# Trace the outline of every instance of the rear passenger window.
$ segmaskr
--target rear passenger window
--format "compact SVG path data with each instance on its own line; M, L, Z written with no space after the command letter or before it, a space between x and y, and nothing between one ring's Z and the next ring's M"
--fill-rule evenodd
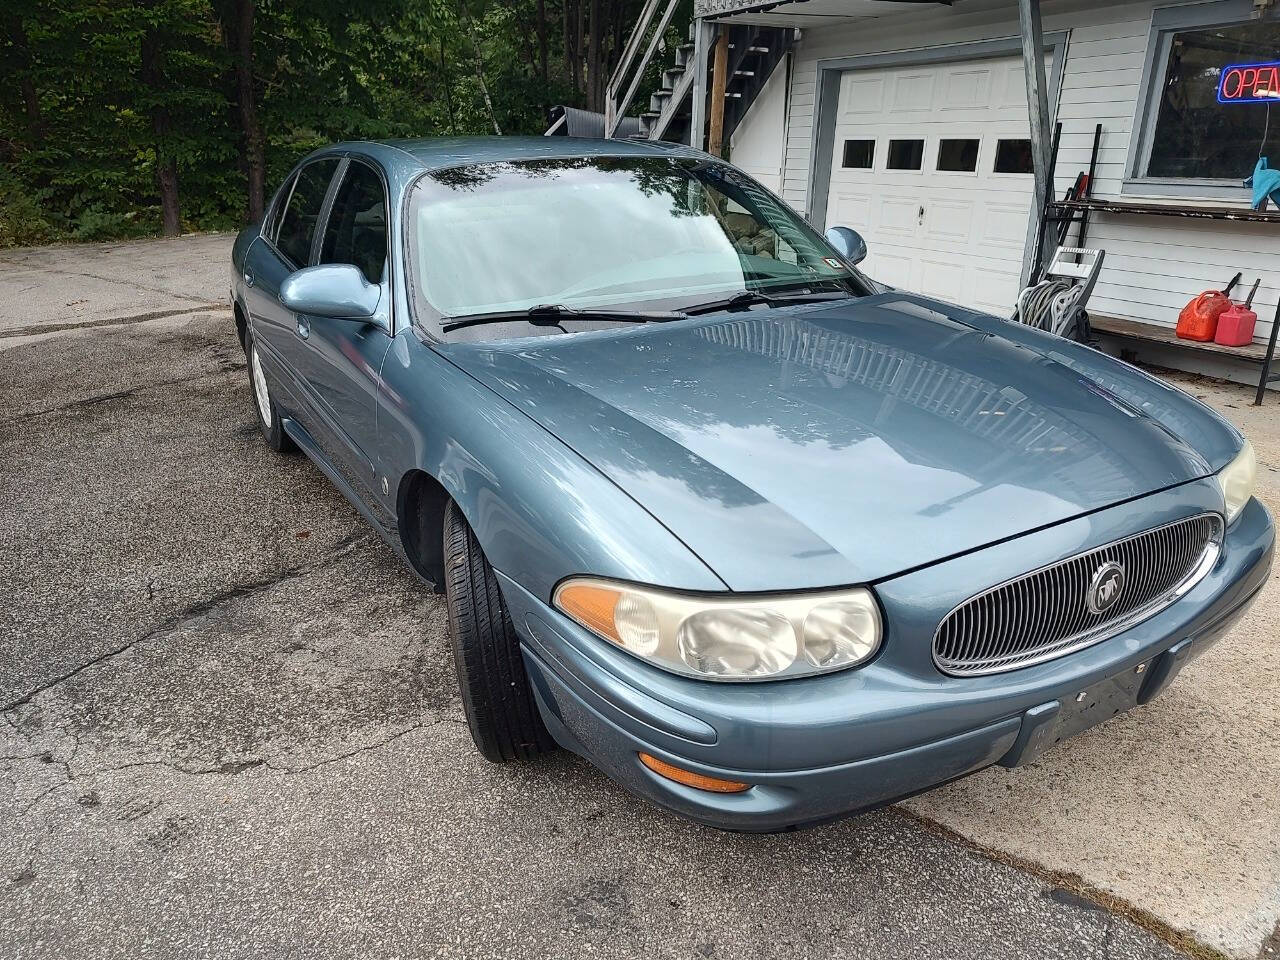
M383 187L379 176L363 163L352 161L337 193L328 219L319 263L355 264L369 282L375 284L381 281L387 254L386 209Z
M283 214L276 245L296 266L301 267L308 265L317 222L330 181L338 163L338 158L318 160L304 167L298 176L296 185Z

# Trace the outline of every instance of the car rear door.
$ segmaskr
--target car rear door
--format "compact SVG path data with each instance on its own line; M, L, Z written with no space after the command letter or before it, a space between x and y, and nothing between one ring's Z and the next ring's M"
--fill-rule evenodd
M305 378L305 327L296 315L281 303L278 296L284 280L295 271L313 264L318 243L317 228L336 173L342 161L339 157L322 157L303 166L279 196L264 226L264 234L251 248L246 258L244 282L247 289L246 304L251 329L260 354L271 375L288 396L276 398L287 414L300 422L311 433L316 420L310 388Z

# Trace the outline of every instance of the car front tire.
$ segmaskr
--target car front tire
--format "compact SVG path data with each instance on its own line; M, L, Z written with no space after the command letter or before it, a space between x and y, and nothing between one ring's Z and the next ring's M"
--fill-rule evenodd
M445 580L450 636L464 711L474 743L485 758L493 762L528 759L556 748L539 714L515 633L495 576L472 531L455 503L449 502L445 515L443 541Z
M245 340L245 349L248 366L249 379L254 408L264 440L272 450L282 453L296 451L296 445L283 429L280 412L270 391L269 383L254 340L250 334L246 333Z

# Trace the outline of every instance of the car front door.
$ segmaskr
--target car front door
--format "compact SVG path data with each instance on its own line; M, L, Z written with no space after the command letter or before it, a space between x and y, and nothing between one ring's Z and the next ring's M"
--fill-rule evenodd
M304 165L276 200L259 240L250 247L245 266L246 303L250 326L261 357L286 396L277 398L288 415L302 424L311 433L316 427L313 392L305 376L305 324L278 299L283 280L296 271L313 263L318 241L317 229L334 176L342 162L338 157L324 157Z
M381 297L373 320L340 319L312 316L305 318L309 328L303 372L313 390L319 412L327 422L326 447L331 462L370 509L377 509L376 477L378 472L368 452L374 448L378 383L382 363L390 343L390 288L387 222L387 196L382 175L371 163L353 156L345 166L331 202L319 247L318 264L350 264L359 268L368 283L381 287Z

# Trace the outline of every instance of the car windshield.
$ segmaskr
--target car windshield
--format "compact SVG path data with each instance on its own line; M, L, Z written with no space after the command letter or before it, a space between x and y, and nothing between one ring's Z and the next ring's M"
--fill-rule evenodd
M567 317L567 311L642 311L691 309L749 291L779 296L791 291L867 294L865 283L822 238L781 201L731 166L694 158L593 156L468 165L434 171L419 180L410 203L410 269L419 320L439 337L446 323L552 305L567 308L551 326L510 318L498 326L474 325L448 333L449 339L491 339L599 329L628 321L595 314Z

